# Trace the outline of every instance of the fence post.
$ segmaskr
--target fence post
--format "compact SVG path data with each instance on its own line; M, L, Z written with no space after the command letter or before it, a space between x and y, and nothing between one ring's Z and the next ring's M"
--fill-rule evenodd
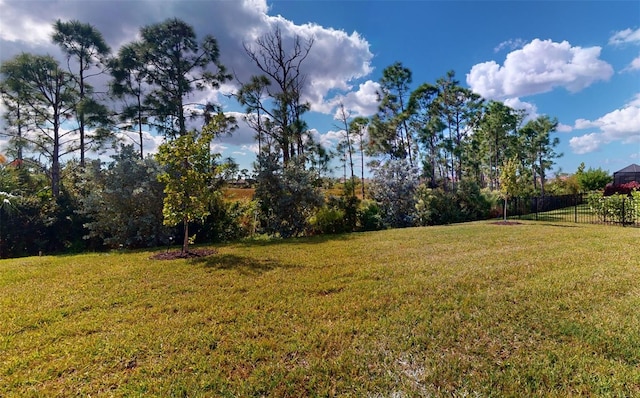
M578 223L578 199L577 194L574 198L574 219L575 223Z

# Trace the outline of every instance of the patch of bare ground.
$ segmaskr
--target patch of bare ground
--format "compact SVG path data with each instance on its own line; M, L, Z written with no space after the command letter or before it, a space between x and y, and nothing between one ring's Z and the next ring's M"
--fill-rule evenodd
M169 251L157 253L151 256L150 259L159 260L187 259L192 258L200 258L209 256L217 253L217 250L213 249L193 249L186 252L178 251Z
M490 224L499 225L519 225L523 224L521 222L513 221L505 221L504 220L500 221L493 222Z

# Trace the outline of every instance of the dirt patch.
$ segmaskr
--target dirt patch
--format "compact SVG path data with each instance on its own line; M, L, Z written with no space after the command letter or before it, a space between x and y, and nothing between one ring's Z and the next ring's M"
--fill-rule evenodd
M522 223L521 222L513 221L495 221L497 222L493 222L490 224L499 225L522 225Z
M159 260L187 259L192 258L200 258L209 256L217 253L217 250L213 249L192 249L185 253L181 251L169 251L157 253L150 257L150 259Z

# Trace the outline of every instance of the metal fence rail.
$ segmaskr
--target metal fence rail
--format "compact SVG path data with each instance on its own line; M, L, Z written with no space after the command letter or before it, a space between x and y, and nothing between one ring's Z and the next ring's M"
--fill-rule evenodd
M612 224L626 226L640 227L640 203L636 203L631 197L614 198L608 197L603 197L597 201L593 199L590 202L588 194L574 194L576 195L544 196L521 198L512 198L507 205L507 217L526 220L583 223ZM606 208L607 201L617 200L616 204L609 203Z

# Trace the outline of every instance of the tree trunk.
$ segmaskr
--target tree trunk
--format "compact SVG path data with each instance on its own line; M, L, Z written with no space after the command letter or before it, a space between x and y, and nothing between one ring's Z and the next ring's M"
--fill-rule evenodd
M182 249L182 254L184 254L188 253L189 239L189 237L188 222L186 218L183 219L184 231L184 235Z

